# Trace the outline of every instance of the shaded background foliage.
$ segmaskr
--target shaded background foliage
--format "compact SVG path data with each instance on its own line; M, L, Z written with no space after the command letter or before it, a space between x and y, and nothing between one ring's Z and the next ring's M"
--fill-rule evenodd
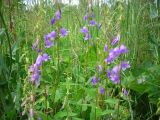
M159 0L133 0L125 1L115 0L110 2L112 7L107 6L106 4L102 4L101 7L95 4L94 9L98 21L104 22L102 27L104 31L95 35L106 33L102 39L101 43L105 40L110 40L112 36L116 34L118 29L121 33L123 42L129 47L129 54L125 57L131 61L131 69L123 80L122 84L126 86L126 88L130 89L131 100L131 104L133 111L134 118L138 120L148 120L152 119L157 120L160 113L160 72L159 74L160 66L160 4ZM34 40L39 35L41 40L43 40L43 35L52 29L48 25L52 16L57 7L52 5L52 2L42 1L40 5L36 5L27 11L26 7L21 0L10 1L10 0L5 1L1 0L0 3L0 45L1 49L0 54L0 119L23 119L27 116L22 117L22 99L30 88L24 86L25 84L27 74L28 66L36 57L36 53L31 54L31 47ZM66 27L68 27L74 35L61 43L61 48L67 48L71 45L72 50L66 49L62 49L60 52L62 58L66 58L60 62L61 70L61 81L60 87L58 90L59 94L56 94L57 109L60 109L62 104L65 101L60 97L65 98L66 93L65 92L67 84L65 79L72 79L69 84L77 84L82 82L86 78L83 78L83 71L85 50L82 48L84 44L81 39L83 38L79 34L79 28L83 26L82 18L86 11L83 7L87 5L87 1L84 0L79 3L78 10L76 6L68 6L61 4L62 11L63 16L62 20ZM43 77L40 84L49 84L54 78L56 68L54 68L56 63L52 62L47 64L48 68L43 70L46 74L42 75ZM90 51L89 64L89 71L88 79L94 72L94 66L98 57L96 53L96 48ZM76 96L70 95L66 98L70 99L71 105L72 106L81 99L81 94L83 91L81 86L76 86L77 91L73 91L73 95L77 92ZM41 95L37 96L38 101L36 105L38 110L42 111L45 109L45 105L41 101L45 98L40 98ZM90 119L86 111L91 112L91 108L87 106L84 106L83 118ZM79 59L74 59L74 55L68 57L73 51L79 55ZM56 118L60 119L62 115L66 116L66 112L58 113ZM85 88L92 97L94 96L93 91L95 90ZM43 95L44 91L43 86L42 86L38 93ZM50 103L53 96L51 95L49 99ZM75 111L79 111L80 107L77 107ZM110 31L113 33L108 33L105 31ZM53 57L57 57L53 52ZM124 119L129 119L126 115ZM68 106L69 111L72 109ZM71 38L72 42L68 42ZM72 76L72 78L66 77L68 76ZM123 105L127 107L127 104ZM75 103L71 101L76 101Z

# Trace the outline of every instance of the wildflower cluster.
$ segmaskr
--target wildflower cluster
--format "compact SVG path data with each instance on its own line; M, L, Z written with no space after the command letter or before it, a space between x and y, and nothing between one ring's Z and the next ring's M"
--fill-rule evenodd
M96 26L96 24L99 30L101 28L102 24L98 24L98 26L97 23L95 19L95 15L93 11L93 9L91 14L89 14L88 10L86 13L84 17L84 21L87 21L85 22L89 24L90 25L83 26L80 30L80 32L84 34L84 40L89 40L91 37L89 31L89 27L93 27Z
M41 49L39 48L38 47L39 43L39 39L37 39L33 45L32 48L32 50L36 50L38 51L38 55L36 59L35 63L34 63L29 67L30 79L31 82L35 84L34 85L38 86L40 83L40 81L41 67L44 61L45 62L46 62L52 58L46 53L42 53ZM56 38L58 34L57 33L57 32L61 34L59 34L60 39L62 37L64 37L68 35L68 30L63 27L59 28L61 29L51 31L51 32L45 35L44 36L45 48L47 49L52 47L53 45L54 47L54 41ZM50 24L51 26L55 24L55 22L58 22L61 18L61 11L59 8L58 10L55 14L55 16L51 19ZM29 111L30 113L30 118L33 118L34 114L33 106L32 105Z
M124 71L128 68L130 68L130 66L129 61L121 61L120 63L112 68L112 70L108 69L107 72L107 74L108 78L116 84L118 84L120 81L120 72L121 70ZM127 53L128 51L125 45L121 44L121 45L109 50L108 56L109 57L105 58L105 62L108 64L114 63L115 59L118 59L120 55L123 55ZM111 45L114 46L119 40L120 42L120 35L117 36L117 37L112 40Z

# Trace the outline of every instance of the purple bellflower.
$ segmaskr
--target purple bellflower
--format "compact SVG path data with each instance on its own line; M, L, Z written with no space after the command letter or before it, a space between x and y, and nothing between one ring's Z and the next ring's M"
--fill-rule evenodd
M129 93L128 92L126 89L122 88L122 93L126 96L128 96Z
M104 46L104 51L105 53L108 49L108 45L106 43Z
M89 40L90 38L90 37L89 33L86 33L85 36L84 40Z
M88 19L88 13L86 13L85 17L84 15L84 20L87 21Z
M37 48L39 41L39 39L37 39L33 45L32 48L32 50L35 50Z
M54 24L56 20L55 17L53 17L50 22L50 25L53 25Z
M61 34L59 35L62 37L64 37L68 35L68 32L65 28L61 28L60 31Z
M101 85L100 88L100 92L103 96L105 92L103 87Z
M130 68L130 66L129 61L122 61L121 63L121 67L122 71L124 71L128 68Z
M48 39L48 35L45 35L44 37L46 46L44 47L49 48L53 46L53 43Z
M36 60L36 63L35 63L37 66L41 66L42 64L43 58L41 54L39 54Z
M59 20L61 19L61 13L60 9L58 10L57 11L55 15L56 19Z
M88 32L89 34L88 28L84 26L84 27L80 29L81 33L87 34Z
M119 74L120 70L120 66L118 65L117 65L112 69L110 79L116 84L118 84L120 82L119 78L120 74L119 76L120 72Z
M117 37L112 39L111 45L113 46L114 45L119 41L120 41L120 34L118 34Z
M92 85L96 85L97 84L96 80L96 76L93 76L92 81Z
M111 70L109 68L107 71L107 75L110 80L111 78Z
M102 26L102 24L100 22L98 25L98 29L100 30Z
M48 37L52 40L54 40L56 36L57 32L56 34L56 31L52 31L49 35L48 33Z
M120 47L120 53L123 54L127 53L128 51L126 47L125 45L124 47L123 43Z
M49 60L50 59L51 59L49 55L46 53L44 53L43 56L43 61L45 61L45 62Z
M95 26L97 24L95 20L91 20L90 22L90 26Z

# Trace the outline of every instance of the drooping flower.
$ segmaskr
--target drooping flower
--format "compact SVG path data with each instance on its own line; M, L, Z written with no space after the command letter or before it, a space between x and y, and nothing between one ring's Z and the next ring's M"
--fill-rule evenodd
M46 43L45 47L48 48L49 48L53 46L53 43L48 39L48 35L45 35L44 37L45 41L45 45Z
M127 53L128 51L126 47L125 45L124 47L123 43L120 47L120 53L123 54Z
M53 30L49 35L48 33L48 37L52 40L54 40L56 36L57 32L56 34L56 31Z
M89 32L87 27L84 26L84 27L80 29L81 33L87 34Z
M88 13L86 13L85 17L84 15L84 20L87 21L88 19Z
M50 25L53 25L54 24L56 20L55 21L55 17L53 17L50 22Z
M60 9L58 10L57 11L55 15L56 19L59 20L61 19L61 13Z
M116 84L118 84L120 81L119 76L120 72L119 74L120 70L120 66L118 65L117 65L114 67L113 68L111 72L110 79Z
M118 66L117 64L116 66L114 66L112 70L112 74L119 74L120 68L119 64Z
M111 80L116 84L118 84L120 82L119 75L120 74L112 74L111 76Z
M97 84L96 80L96 76L93 76L92 81L92 85L96 85Z
M100 22L98 25L98 29L100 30L102 26L102 24Z
M117 47L113 49L113 53L115 57L118 57L120 54L121 53L119 47Z
M113 38L111 44L112 46L116 44L120 39L120 34L118 34L116 38Z
M103 87L101 85L100 88L100 92L103 96L105 92Z
M61 28L60 31L61 34L59 35L62 37L64 37L68 35L68 32L65 28Z
M32 48L32 50L35 50L37 48L39 41L39 39L37 39L33 45Z
M43 61L45 61L45 62L49 60L50 59L51 59L49 55L46 53L44 53L43 56Z
M90 37L89 33L86 33L85 36L84 40L89 40L90 38Z
M104 46L104 51L105 53L108 49L108 45L106 43Z
M43 58L41 54L39 54L36 60L36 63L35 64L39 66L43 65L42 64Z
M109 68L107 71L107 75L110 80L111 78L111 70Z
M121 64L121 68L124 72L127 68L131 68L130 67L129 61L122 61Z
M96 21L95 20L91 20L90 22L90 26L95 26L96 25Z
M126 89L122 88L122 93L126 96L128 96L129 93L128 92Z

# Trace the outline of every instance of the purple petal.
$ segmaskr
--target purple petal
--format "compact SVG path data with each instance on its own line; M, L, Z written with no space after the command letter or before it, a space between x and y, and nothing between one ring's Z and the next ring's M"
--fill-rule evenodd
M124 72L127 68L131 68L130 67L129 61L122 61L121 64L121 68Z
M92 81L92 85L96 85L97 84L96 80L96 76L93 76Z
M49 55L46 53L44 53L43 56L43 61L45 61L45 62L49 60L50 59L51 59Z
M107 71L107 75L110 80L111 78L111 70L109 68Z
M98 29L100 30L102 26L102 24L100 22L98 25Z
M123 54L127 53L128 51L126 47L125 45L124 47L123 43L120 47L120 53Z
M55 18L53 17L50 22L50 25L53 25L55 22Z
M96 25L96 21L95 20L91 20L90 22L90 26L95 26Z
M100 92L103 96L105 92L103 87L101 85L100 88Z
M112 46L116 44L120 39L120 34L118 34L116 38L113 38L111 44Z
M122 93L126 96L128 96L128 91L126 89L122 88Z
M104 51L105 53L108 49L108 45L106 43L104 47Z
M84 20L87 21L88 19L88 13L86 13L85 17L84 15Z
M57 32L56 34L56 31L53 31L47 36L50 37L51 40L54 40L56 36Z
M84 26L84 27L80 29L81 33L87 34L89 32L87 27Z
M32 50L35 50L37 48L39 41L39 40L38 38L34 44L33 43Z
M61 35L59 36L64 37L68 35L68 31L64 28L61 28L60 33L61 31Z
M60 20L61 18L61 11L59 10L57 11L55 16L57 20Z
M43 58L41 54L39 54L36 60L36 63L35 63L37 66L41 66L42 64Z
M89 33L86 33L85 36L84 40L89 40L90 38L90 37Z

